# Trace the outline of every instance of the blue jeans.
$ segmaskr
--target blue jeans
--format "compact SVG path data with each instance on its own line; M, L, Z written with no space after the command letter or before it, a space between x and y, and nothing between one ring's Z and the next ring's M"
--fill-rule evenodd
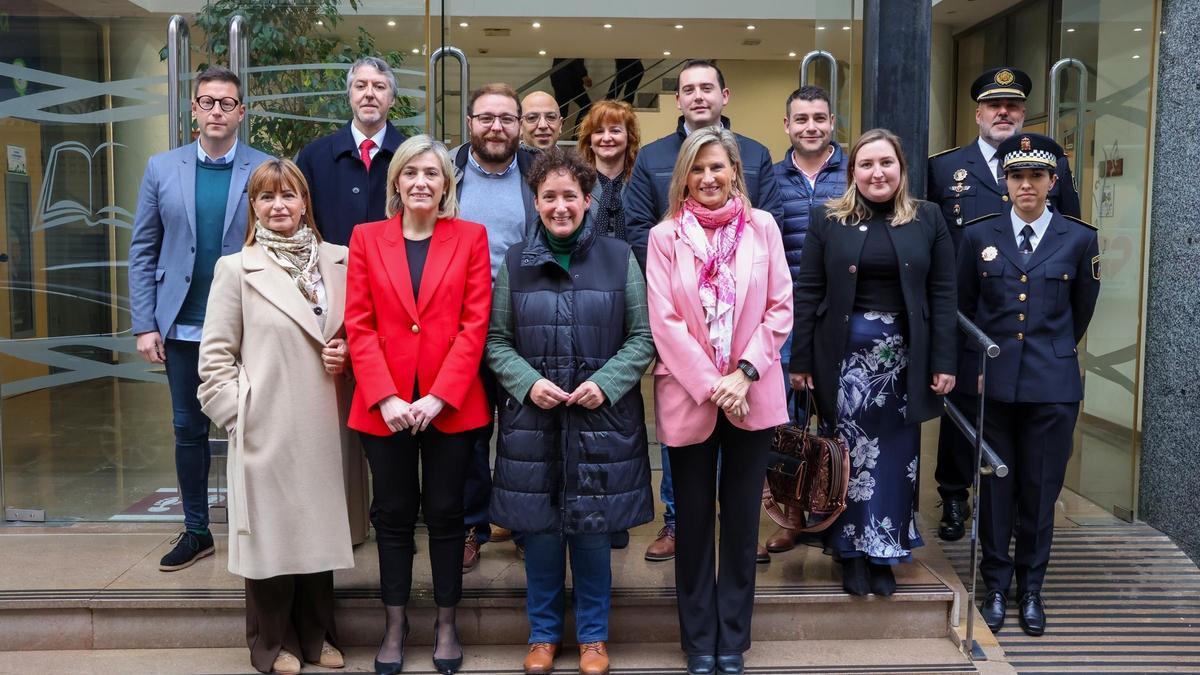
M563 636L565 605L565 578L567 549L569 546L573 585L577 641L581 644L608 640L608 619L611 601L610 534L562 534L554 533L525 535L525 564L527 580L527 613L530 626L529 643L560 643Z
M673 483L670 467L669 448L665 443L660 443L662 474L660 484L660 500L665 506L663 519L666 526L674 528L675 524L675 509Z
M172 404L175 447L176 469L184 515L185 527L190 530L207 530L209 525L208 508L208 477L211 461L209 441L210 420L202 411L197 395L199 383L198 364L199 342L169 339L164 341L166 360L166 371Z

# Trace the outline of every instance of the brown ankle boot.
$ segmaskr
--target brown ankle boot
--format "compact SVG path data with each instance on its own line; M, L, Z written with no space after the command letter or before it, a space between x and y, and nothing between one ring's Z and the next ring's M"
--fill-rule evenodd
M608 675L610 665L605 642L579 644L580 652L580 659L579 674L584 675Z
M524 661L524 672L528 675L544 675L552 673L555 659L559 650L559 645L551 643L534 643L529 645L529 651Z

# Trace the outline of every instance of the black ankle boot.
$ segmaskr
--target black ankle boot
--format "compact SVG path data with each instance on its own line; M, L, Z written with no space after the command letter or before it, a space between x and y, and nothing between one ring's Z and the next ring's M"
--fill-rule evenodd
M868 595L870 591L867 573L867 563L865 557L855 557L842 560L843 589L851 595L860 596Z
M896 581L891 565L868 563L868 567L869 585L872 593L876 595L885 597L890 596L895 592L896 586Z

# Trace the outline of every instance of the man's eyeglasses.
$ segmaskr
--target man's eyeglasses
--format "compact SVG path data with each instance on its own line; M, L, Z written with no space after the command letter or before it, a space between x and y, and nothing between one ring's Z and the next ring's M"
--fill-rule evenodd
M517 125L520 118L514 115L508 114L497 115L486 113L471 115L469 117L484 127L491 127L497 119L500 121L503 127L513 128Z
M528 124L537 124L540 118L544 118L548 124L554 124L563 118L558 112L549 112L541 113L531 112L523 115L523 120Z
M231 97L225 97L218 99L208 95L202 96L195 99L196 104L202 109L206 111L211 111L218 103L222 111L227 112L231 112L241 103L238 99Z

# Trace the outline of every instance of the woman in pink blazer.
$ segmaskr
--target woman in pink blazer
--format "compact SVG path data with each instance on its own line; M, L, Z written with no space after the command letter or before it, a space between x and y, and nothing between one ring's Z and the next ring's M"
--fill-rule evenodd
M752 208L747 198L742 166L735 135L719 126L692 131L682 147L671 179L669 217L651 230L648 249L647 278L650 321L659 359L654 371L656 419L659 441L668 446L676 497L677 527L676 583L683 649L688 656L688 673L742 673L742 653L749 649L760 499L768 453L775 426L788 421L779 351L792 325L792 284L778 228L770 213ZM714 570L714 502L719 500L721 516L719 578Z

